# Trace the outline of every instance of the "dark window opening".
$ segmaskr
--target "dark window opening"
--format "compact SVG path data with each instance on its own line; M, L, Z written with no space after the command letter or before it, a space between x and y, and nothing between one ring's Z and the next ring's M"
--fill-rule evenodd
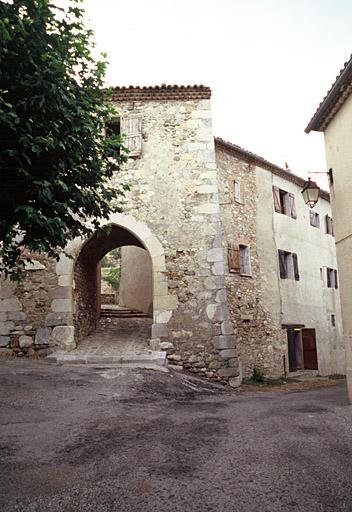
M121 129L120 120L121 119L117 118L113 120L106 124L105 129L106 137L109 137L116 136L120 137L121 133ZM120 146L116 151L119 156L120 154Z
M281 250L278 250L279 265L280 277L282 279L291 279L300 280L299 270L298 265L298 259L297 254Z
M337 274L337 270L333 269L327 267L326 269L327 273L326 272L327 278L327 287L330 288L338 288L338 281Z
M276 212L284 214L290 217L295 219L297 218L297 214L295 202L295 198L294 194L290 193L279 188L273 185L274 208Z

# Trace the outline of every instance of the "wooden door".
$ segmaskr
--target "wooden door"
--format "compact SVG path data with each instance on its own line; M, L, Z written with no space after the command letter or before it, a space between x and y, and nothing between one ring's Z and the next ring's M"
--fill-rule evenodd
M315 329L306 328L302 330L303 357L304 365L304 369L314 370L318 370L317 352L316 347L316 342Z

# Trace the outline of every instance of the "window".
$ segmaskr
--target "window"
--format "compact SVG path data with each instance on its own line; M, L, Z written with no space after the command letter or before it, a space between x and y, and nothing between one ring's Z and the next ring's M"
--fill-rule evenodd
M335 288L337 289L338 287L337 270L326 267L327 275L327 287L330 288Z
M333 219L327 214L325 217L325 221L326 233L332 235L332 236L334 235L333 224Z
M123 139L123 145L130 151L128 156L132 157L141 155L142 145L142 121L141 117L133 116L129 117L121 117L121 132Z
M246 245L239 244L240 258L240 273L243 274L247 275L251 275L250 262L249 247Z
M238 247L228 246L228 257L229 273L237 273L241 275L251 276L250 255L250 250L248 245L240 244L239 243Z
M282 279L291 279L300 280L298 265L298 261L297 254L281 250L278 250L280 277Z
M105 131L107 137L109 137L114 136L112 135L119 136L120 134L120 120L119 118L115 118L108 123L106 124ZM117 151L118 154L120 154L120 148L118 148Z
M275 211L289 216L295 219L297 218L297 214L294 194L285 191L273 185L273 189L274 207Z
M317 228L320 228L320 221L319 214L310 210L310 225Z
M234 183L234 198L236 202L243 203L243 195L242 191L241 182L237 180L235 180Z
M336 319L335 314L331 314L331 324L334 328L336 325Z

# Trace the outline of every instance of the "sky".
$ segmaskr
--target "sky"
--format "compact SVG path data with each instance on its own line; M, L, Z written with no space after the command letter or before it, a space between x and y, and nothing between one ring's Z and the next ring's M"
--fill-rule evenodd
M287 163L292 171L306 178L308 171L326 172L323 135L314 133L307 135L303 131L340 70L351 54L352 0L122 0L84 0L87 19L94 31L98 51L108 53L107 83L112 86L176 84L181 85L203 84L211 87L214 135L236 144L282 167ZM326 188L325 175L311 175Z

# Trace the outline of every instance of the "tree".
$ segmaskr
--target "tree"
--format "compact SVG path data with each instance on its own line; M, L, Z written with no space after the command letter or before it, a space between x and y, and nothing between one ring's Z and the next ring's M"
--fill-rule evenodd
M100 218L107 218L112 211L119 211L118 199L128 187L127 185L112 186L110 181L126 158L120 135L113 130L104 131L116 114L109 100L104 84L106 56L97 61L92 57L93 33L84 26L83 13L78 0L71 0L68 9L62 9L45 0L0 0L0 158L1 180L0 229L1 270L14 279L18 277L26 259L26 250L42 252L55 257L63 250L68 240L78 236L85 236L98 227Z

